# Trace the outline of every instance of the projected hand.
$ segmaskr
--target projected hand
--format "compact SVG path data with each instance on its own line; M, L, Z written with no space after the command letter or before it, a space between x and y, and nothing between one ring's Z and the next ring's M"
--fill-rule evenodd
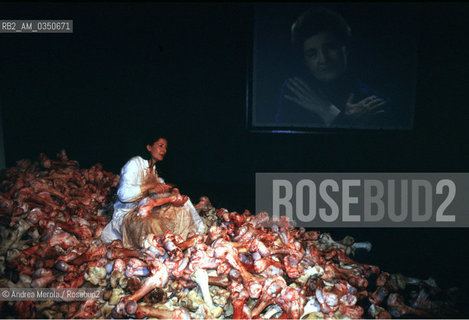
M374 113L384 112L384 110L377 109L382 106L387 102L385 100L374 95L367 97L360 101L355 103L353 101L354 97L354 93L351 93L346 103L345 109L344 111L346 115L352 116L357 118L371 113L371 111L375 111Z
M285 99L289 100L297 104L305 109L313 112L320 116L323 121L327 124L330 124L338 114L339 110L332 105L332 103L318 93L305 83L305 82L298 78L291 78L286 81L286 86L290 91L292 95L284 95Z

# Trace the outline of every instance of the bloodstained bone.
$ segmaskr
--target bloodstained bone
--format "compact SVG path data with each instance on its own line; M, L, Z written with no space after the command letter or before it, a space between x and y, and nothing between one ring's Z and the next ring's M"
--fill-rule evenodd
M195 310L186 310L175 304L172 311L149 307L143 303L159 303L163 297L178 297L178 303L183 303L184 289L200 290L190 275L200 269L206 270L210 294L200 280L199 286L204 288L204 299L213 294L213 286L227 294L226 303L233 305L232 318L262 317L263 312L279 312L277 308L282 307L280 318L300 318L306 298L317 298L324 317L344 316L358 318L363 316L361 305L372 302L368 312L372 317L383 318L404 315L434 316L440 314L439 304L432 300L440 292L433 280L420 280L382 272L378 267L361 264L347 255L360 247L370 248L367 243L355 243L350 236L335 242L329 235L294 227L286 217L272 222L265 211L254 216L247 210L241 214L211 207L209 199L202 199L196 209L218 215L218 225L211 225L208 235L195 235L182 242L180 235L168 233L161 237L150 237L144 251L124 248L119 240L105 245L97 238L110 218L97 214L111 203L107 192L117 184L118 176L108 173L98 164L89 169L80 169L77 163L68 159L62 151L58 156L59 160L51 160L41 154L41 163L21 160L16 167L5 169L0 194L0 217L9 228L0 226L4 236L0 246L5 274L17 274L10 279L0 278L2 286L19 287L78 288L91 286L91 280L99 286L110 285L103 296L107 304L111 299L114 305L104 305L101 300L76 301L68 304L41 305L36 302L14 302L17 317L62 317L66 318L109 317L112 313L119 317L186 317L194 314ZM416 289L418 293L411 301L403 301L405 287ZM90 276L90 270L106 270L107 276L94 278ZM209 318L208 302L202 305ZM252 309L245 303L251 303Z

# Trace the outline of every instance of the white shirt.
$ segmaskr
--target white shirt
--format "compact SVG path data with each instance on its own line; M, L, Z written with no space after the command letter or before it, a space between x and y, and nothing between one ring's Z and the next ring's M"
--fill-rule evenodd
M124 166L121 171L119 186L117 193L118 199L114 205L114 209L113 220L122 220L123 216L129 212L133 211L137 206L139 202L143 197L141 190L141 187L146 179L149 179L149 175L154 175L158 182L164 183L163 179L159 178L154 170L150 170L148 161L139 156L137 156L130 159Z
M124 217L129 213L136 209L140 201L143 197L140 186L148 179L152 177L148 175L153 175L160 183L164 183L164 180L158 176L155 170L149 168L149 161L139 156L135 156L128 161L124 166L121 171L119 186L117 193L118 199L114 205L114 209L113 218L103 231L100 237L106 242L110 242L113 240L118 239L122 240L122 225ZM190 211L199 233L203 233L206 227L189 199L185 204Z

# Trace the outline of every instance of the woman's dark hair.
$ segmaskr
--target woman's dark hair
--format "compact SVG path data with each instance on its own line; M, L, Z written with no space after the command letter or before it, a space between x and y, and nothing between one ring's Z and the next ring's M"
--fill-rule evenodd
M153 132L146 135L144 142L144 147L142 148L143 152L142 157L145 159L151 159L151 157L147 149L147 145L153 146L153 144L161 138L168 140L168 137L160 132L154 132L153 130ZM158 173L161 174L162 170L162 165L158 163ZM157 164L152 164L155 165Z
M145 147L145 149L147 145L153 146L152 145L161 138L166 139L167 141L167 137L165 135L155 134L153 135L148 136L146 140Z
M303 13L293 24L291 28L291 40L295 53L303 55L303 45L305 40L322 32L327 32L333 35L342 43L347 46L349 46L351 38L351 28L342 16L337 12L324 8L320 7L318 8L313 8Z

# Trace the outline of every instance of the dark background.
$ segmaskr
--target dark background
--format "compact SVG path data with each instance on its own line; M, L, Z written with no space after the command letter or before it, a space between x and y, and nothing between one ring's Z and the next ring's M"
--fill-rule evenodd
M468 61L469 3L423 3L421 11L422 24L419 45L414 129L409 131L387 132L372 131L332 134L292 134L252 133L247 130L245 120L247 67L252 38L253 3L164 4L142 3L95 4L91 3L31 3L9 4L1 3L0 10L1 19L74 19L74 34L0 34L0 88L7 167L22 158L36 158L41 151L52 157L63 148L84 168L100 161L106 170L118 173L125 162L137 153L144 155L145 137L149 130L168 135L169 152L160 170L167 181L175 183L196 202L199 196L208 195L215 206L237 211L254 210L255 172L468 172L469 164L467 134L469 91L467 87ZM334 239L350 234L360 241L370 240L374 245L373 252L358 257L360 262L377 264L384 270L422 278L433 276L442 287L467 285L468 242L466 229L331 229Z

